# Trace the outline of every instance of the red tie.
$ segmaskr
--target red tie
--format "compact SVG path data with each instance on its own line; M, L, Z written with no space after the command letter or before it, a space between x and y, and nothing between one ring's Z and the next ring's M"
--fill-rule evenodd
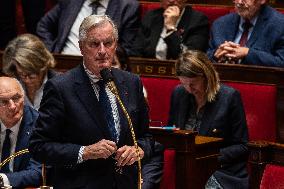
M240 46L242 46L242 47L246 46L246 43L248 39L249 30L253 25L249 22L251 21L247 20L242 24L243 32L242 34L239 42Z

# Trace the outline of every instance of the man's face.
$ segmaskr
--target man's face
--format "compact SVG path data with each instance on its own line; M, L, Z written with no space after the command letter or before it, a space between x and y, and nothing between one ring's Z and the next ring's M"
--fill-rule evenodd
M247 19L251 19L257 15L262 5L265 4L266 0L234 0L233 3L234 1L236 11L242 18Z
M0 77L0 117L1 121L5 124L6 127L10 128L16 124L21 118L23 115L24 100L24 96L23 92L20 87L18 82L17 82L13 79L5 77Z
M95 28L92 28L88 31L87 36L85 40L79 42L80 46L80 49L83 56L85 66L93 73L99 76L99 71L105 68L110 68L112 64L114 58L115 52L117 46L117 42L114 37L112 25L109 23L107 23L102 25Z
M161 4L164 9L166 9L170 6L178 6L180 9L184 8L186 1L187 0L161 0Z

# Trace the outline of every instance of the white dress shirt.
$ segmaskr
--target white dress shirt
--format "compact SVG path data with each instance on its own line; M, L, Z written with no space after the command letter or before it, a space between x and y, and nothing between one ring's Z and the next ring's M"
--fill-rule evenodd
M22 119L22 117L13 127L9 128L11 130L10 137L11 145L10 154L16 153L15 152L15 151L17 140L19 129ZM5 138L6 134L6 130L7 128L0 119L1 128L1 132L0 136L1 142L1 153L2 151L3 145ZM5 185L10 185L10 183L6 175L2 173L0 173L0 174L2 177ZM9 163L9 168L11 172L13 172L13 168L14 160L13 158ZM1 162L3 161L2 159ZM1 159L1 155L0 157Z
M78 41L79 41L79 28L81 24L84 19L85 18L92 14L92 7L89 5L94 1L90 0L86 0L81 8L69 33L66 42L66 44L61 53L64 54L77 55L81 55L81 54ZM97 15L105 15L106 10L109 2L109 0L100 0L100 4L101 4L97 9Z

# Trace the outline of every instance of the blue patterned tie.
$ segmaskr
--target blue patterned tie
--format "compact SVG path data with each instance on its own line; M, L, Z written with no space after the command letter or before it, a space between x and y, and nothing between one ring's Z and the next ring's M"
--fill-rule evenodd
M99 86L99 101L104 111L104 115L106 119L108 126L109 129L113 140L115 143L117 140L117 132L115 126L113 115L113 114L109 97L107 95L105 87L106 87L104 82L103 80L99 80L97 83Z
M2 151L1 160L2 162L7 158L10 156L11 143L10 139L10 135L11 131L10 129L6 129L6 134L3 144ZM10 172L9 167L9 163L7 163L1 168L1 172L5 173L9 173Z

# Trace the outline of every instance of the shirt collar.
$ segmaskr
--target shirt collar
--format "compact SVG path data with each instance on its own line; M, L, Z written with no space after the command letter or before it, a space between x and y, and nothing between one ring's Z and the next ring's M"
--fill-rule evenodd
M252 26L251 28L253 28L255 25L257 21L258 17L258 16L253 17L255 18L250 19L250 24L251 22ZM243 23L245 23L245 19L244 19L241 17L240 21L239 28L242 28Z
M12 127L11 128L7 128L1 120L0 119L1 127L1 133L5 132L7 130L5 129L10 129L12 132L13 133L17 134L19 130L20 125L23 117L21 117L21 119Z
M98 76L93 73L88 69L87 68L84 63L83 61L83 66L86 73L91 81L95 83L99 81L100 79Z

